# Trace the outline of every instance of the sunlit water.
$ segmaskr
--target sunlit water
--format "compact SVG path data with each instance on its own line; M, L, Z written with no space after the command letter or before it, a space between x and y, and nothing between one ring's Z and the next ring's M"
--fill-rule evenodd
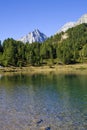
M19 74L21 75L7 76L1 76L0 79L0 130L87 130L87 76L85 75L60 74L56 75L55 74L43 75L23 75Z

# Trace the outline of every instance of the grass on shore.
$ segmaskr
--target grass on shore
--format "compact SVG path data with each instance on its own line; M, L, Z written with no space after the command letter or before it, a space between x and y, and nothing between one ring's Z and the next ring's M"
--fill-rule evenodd
M84 73L85 72L86 74L87 70L87 64L76 64L72 65L60 65L46 66L34 67L36 66L22 67L1 67L0 69L0 73L10 72L10 73L14 72L12 73L20 73L18 72L25 73L47 73L51 72L60 73L64 73L62 72L67 73L67 72L70 73L68 72L82 73L83 72Z

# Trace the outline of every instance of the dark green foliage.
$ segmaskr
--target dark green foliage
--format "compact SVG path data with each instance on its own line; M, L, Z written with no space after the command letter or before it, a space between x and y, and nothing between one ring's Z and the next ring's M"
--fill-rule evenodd
M78 59L79 61L80 62L79 58L80 60L81 58L81 53L82 51L80 50L83 50L83 52L87 50L82 48L84 48L84 44L85 46L87 43L87 24L83 24L79 25L73 28L69 29L66 33L68 34L68 38L67 39L62 41L58 46L57 53L58 58L62 61L64 61L62 62L66 64L69 63L67 64L78 62Z
M58 45L57 56L64 64L69 64L73 62L72 59L73 61L73 54L71 49L71 45L66 41L64 41L64 43L63 41L61 45L61 43Z
M70 64L78 62L83 62L87 61L87 24L82 24L68 30L67 32L63 33L63 32L59 34L53 36L49 38L43 43L42 44L38 43L33 43L31 44L27 43L25 44L19 41L15 41L14 39L9 39L9 38L3 42L2 46L0 41L0 64L4 66L20 66L18 67L26 66L30 65L39 66L43 64L47 64L49 60L50 62L48 63L52 65L52 64L60 62L61 63L66 64ZM66 33L68 37L65 39L63 39L63 37ZM57 62L54 62L55 61Z
M5 66L10 66L8 65L13 66L23 66L24 62L24 57L25 59L24 55L25 57L24 50L25 46L24 45L22 42L16 41L13 39L8 39L4 41L3 44L3 51L2 60L3 58L2 64Z

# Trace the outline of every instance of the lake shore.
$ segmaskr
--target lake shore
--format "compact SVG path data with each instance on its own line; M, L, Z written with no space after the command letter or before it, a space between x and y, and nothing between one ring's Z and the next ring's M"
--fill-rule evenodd
M36 74L40 73L44 73L42 74L54 72L55 73L72 73L83 74L87 74L87 64L74 64L72 65L59 65L47 66L33 67L35 66L23 67L1 67L0 70L0 74L4 73L2 74L11 73L26 73L31 74L38 73Z

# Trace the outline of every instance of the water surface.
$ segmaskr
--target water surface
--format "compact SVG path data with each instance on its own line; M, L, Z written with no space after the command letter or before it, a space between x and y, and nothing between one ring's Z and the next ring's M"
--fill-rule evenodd
M29 75L25 75L21 74L12 76L1 76L0 79L0 130L41 130L47 128L51 130L87 130L87 76L85 75L65 74L51 74L53 73L46 75L41 74Z

